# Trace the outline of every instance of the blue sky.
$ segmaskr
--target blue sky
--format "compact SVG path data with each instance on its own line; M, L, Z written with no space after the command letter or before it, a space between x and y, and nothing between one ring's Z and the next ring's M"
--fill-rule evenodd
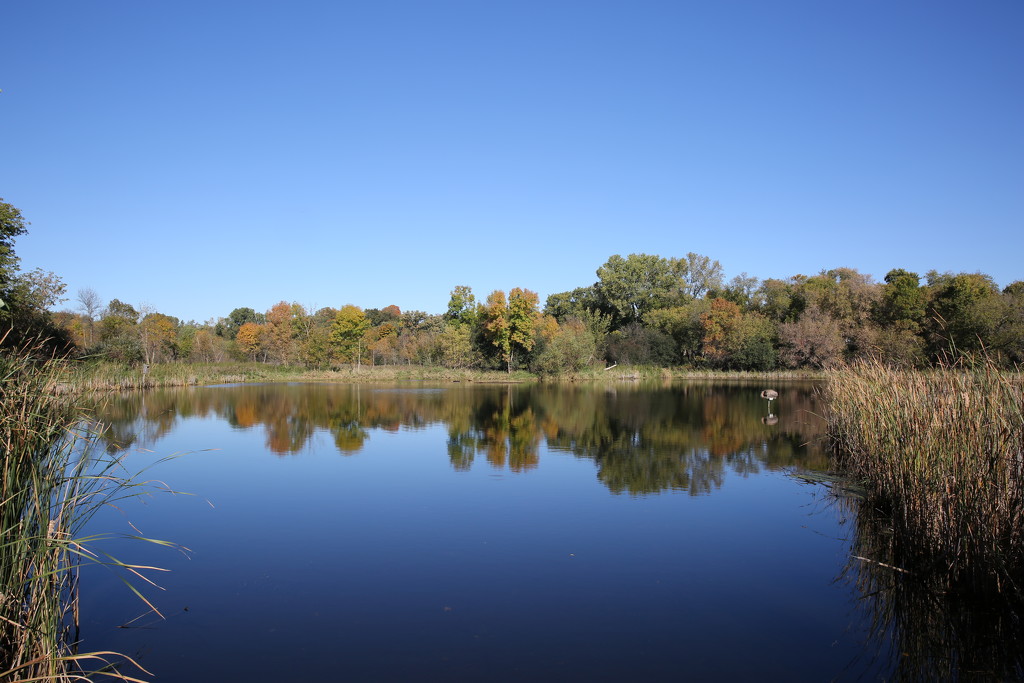
M613 254L706 255L721 261L727 276L783 277L846 265L881 279L889 269L987 272L1001 287L1024 276L1024 2L1012 0L902 2L874 0L556 1L108 0L8 0L0 6L0 195L33 223L16 245L23 267L53 270L67 282L70 297L81 287L185 319L206 320L245 305L263 311L282 299L313 307L355 305L444 312L451 288L469 284L481 301L492 290L526 286L545 296L595 282L595 270Z

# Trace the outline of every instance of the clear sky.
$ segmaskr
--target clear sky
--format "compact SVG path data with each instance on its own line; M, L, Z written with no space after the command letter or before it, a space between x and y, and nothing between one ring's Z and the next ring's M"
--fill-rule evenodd
M721 261L727 276L783 277L846 265L881 279L889 269L988 272L1001 287L1024 277L1024 7L1020 0L669 0L406 0L5 0L0 6L0 197L21 209L32 225L15 246L24 270L41 267L62 276L72 297L81 287L185 319L206 320L246 305L262 312L281 299L313 307L353 305L444 312L452 287L469 284L481 301L492 289L530 288L542 296L594 283L596 270L613 254L706 255Z

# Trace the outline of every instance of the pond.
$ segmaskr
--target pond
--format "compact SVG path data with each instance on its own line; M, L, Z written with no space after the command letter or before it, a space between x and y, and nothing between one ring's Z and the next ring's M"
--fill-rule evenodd
M742 384L480 385L454 383L442 386L246 385L151 391L107 398L97 415L109 426L101 446L127 453L126 466L187 495L157 492L101 510L88 530L168 539L188 548L181 552L128 539L110 540L100 547L120 559L170 570L146 573L161 589L106 567L86 567L82 576L82 649L114 650L133 656L160 681L643 680L823 680L891 677L908 654L864 592L879 590L851 556L857 504L797 475L828 469L813 386L784 383L771 406L758 396L763 387ZM123 582L134 585L164 616L156 616Z

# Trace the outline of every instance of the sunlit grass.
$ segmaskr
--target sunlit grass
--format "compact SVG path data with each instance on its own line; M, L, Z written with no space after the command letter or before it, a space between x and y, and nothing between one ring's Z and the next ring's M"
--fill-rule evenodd
M409 365L348 366L338 369L315 370L302 367L251 362L203 363L167 363L155 364L147 368L103 361L77 362L55 387L56 392L69 392L126 390L148 388L237 383L311 381L347 383L421 381L452 382L519 382L534 379L529 373L462 369L451 369L435 366Z
M893 369L871 361L829 372L826 389L830 437L840 466L865 482L875 502L891 515L894 535L907 558L917 558L944 568L952 585L970 583L982 578L995 579L998 587L1021 591L1017 582L1024 567L1024 386L1018 373L999 369L989 361L921 372Z
M160 363L147 367L94 360L76 362L55 388L56 392L112 391L148 388L237 383L305 381L348 383L404 382L411 381L501 383L514 383L536 381L538 376L522 370L511 373L501 370L455 369L426 365L367 365L317 370L298 366L278 365L255 362L189 363ZM675 380L719 380L728 379L751 380L795 380L820 379L824 374L812 371L745 372L647 366L616 366L606 369L603 365L559 375L543 377L544 381L618 381L642 379Z

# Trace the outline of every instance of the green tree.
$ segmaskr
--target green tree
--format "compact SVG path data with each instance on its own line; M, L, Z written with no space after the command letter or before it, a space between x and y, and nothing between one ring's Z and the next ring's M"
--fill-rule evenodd
M2 297L6 303L0 311L0 320L9 323L11 333L6 330L7 325L0 326L0 336L8 335L7 343L20 344L29 339L40 341L53 351L71 351L71 338L67 331L57 325L49 308L62 302L66 287L61 278L53 273L38 268L29 272L17 273L9 279Z
M1004 288L1001 297L1003 311L992 340L993 348L999 353L1004 355L1007 363L1019 366L1024 363L1024 282L1017 281Z
M573 320L581 322L586 326L593 341L595 358L603 358L606 350L608 333L612 325L613 317L602 305L602 299L595 286L575 288L571 291L549 295L544 308L544 314L554 317L560 324Z
M647 326L669 336L674 342L678 357L684 362L692 362L701 355L704 332L701 317L710 310L711 302L706 299L691 300L683 305L650 311L643 320Z
M326 307L303 317L301 325L302 329L299 336L298 352L301 362L308 367L318 369L330 366L333 350L331 340L332 326L338 312L335 308Z
M238 330L246 323L254 323L260 326L267 321L266 316L251 309L252 308L237 308L229 313L227 318L217 326L217 333L226 339L234 339L238 334Z
M110 301L101 318L101 338L105 341L127 334L134 330L139 318L139 313L134 307L115 298Z
M888 272L884 279L886 284L882 288L881 296L878 303L876 316L880 324L889 325L903 321L915 328L919 329L925 318L927 300L925 291L920 287L920 278L918 274L901 269L893 269Z
M722 289L722 266L717 260L713 260L708 257L690 251L685 258L675 261L673 270L684 280L683 294L691 298L700 298L710 291Z
M479 356L474 347L472 330L469 325L456 322L451 322L446 325L437 338L441 364L447 368L458 369L473 367L479 362Z
M331 357L331 332L329 327L317 327L312 328L300 344L299 355L301 362L307 367L319 369L329 366Z
M45 313L48 309L65 301L66 286L60 277L52 272L37 268L32 271L15 275L10 282L9 294L13 304L30 311L37 313Z
M992 345L993 338L998 326L1002 307L998 289L990 276L980 273L939 274L932 270L926 275L932 295L930 308L931 326L930 332L931 352L934 357L941 358L950 353L955 355L961 352L977 352Z
M544 314L552 316L561 323L570 318L584 319L591 314L601 312L602 308L601 297L595 286L589 286L579 288L566 292L549 295L545 303Z
M1024 298L1024 281L1016 281L1005 287L1002 293L1005 295L1011 296L1015 298Z
M745 271L732 279L726 287L722 290L721 297L738 305L744 310L748 310L760 308L762 301L758 295L760 282L757 277L749 276Z
M179 324L176 329L175 338L171 345L171 349L172 355L175 360L185 360L191 358L195 352L195 344L197 335L199 331L199 327L193 320L186 324Z
M773 370L777 364L776 340L778 333L775 323L759 313L750 311L743 313L738 325L727 343L728 358L727 363L728 367L739 370L760 371Z
M20 210L0 198L0 299L7 300L5 294L9 282L18 270L19 258L15 255L14 246L14 238L26 233L29 224L24 218Z
M926 313L927 293L920 285L919 274L901 269L892 269L886 274L874 315L879 328L875 343L880 358L886 362L899 367L920 367L926 363L925 341L922 335Z
M594 286L604 304L613 315L613 328L617 329L640 321L647 312L670 305L677 301L684 284L680 271L685 267L686 261L671 261L657 256L645 254L630 254L627 259L615 254L597 270L599 282Z
M533 367L536 372L543 374L552 374L579 372L588 366L595 360L596 346L594 337L586 323L578 318L570 318L557 326L553 334L543 339L534 357Z
M448 306L444 317L446 321L453 321L466 324L474 328L478 322L479 311L475 297L470 287L459 284L451 291Z
M100 343L98 347L99 352L109 359L126 363L136 363L144 361L144 352L139 335L138 324L141 315L134 307L115 298L110 301L100 317Z
M340 362L359 365L361 361L363 335L370 326L370 322L361 308L347 303L337 312L332 326L331 341L334 352L334 357Z
M28 223L17 208L0 199L0 343L10 346L24 346L31 340L33 346L41 345L47 349L46 353L67 353L73 349L67 331L55 325L47 308L57 302L64 293L64 285L57 276L38 269L30 273L18 275L19 260L14 251L14 239L27 232Z
M803 308L795 299L794 292L799 276L788 281L779 279L770 278L763 281L757 291L755 297L760 303L760 312L776 323L794 322Z
M609 361L618 364L629 364L663 366L673 365L677 357L674 340L668 335L656 329L646 327L639 323L633 323L623 328L616 330L609 335L607 354Z

